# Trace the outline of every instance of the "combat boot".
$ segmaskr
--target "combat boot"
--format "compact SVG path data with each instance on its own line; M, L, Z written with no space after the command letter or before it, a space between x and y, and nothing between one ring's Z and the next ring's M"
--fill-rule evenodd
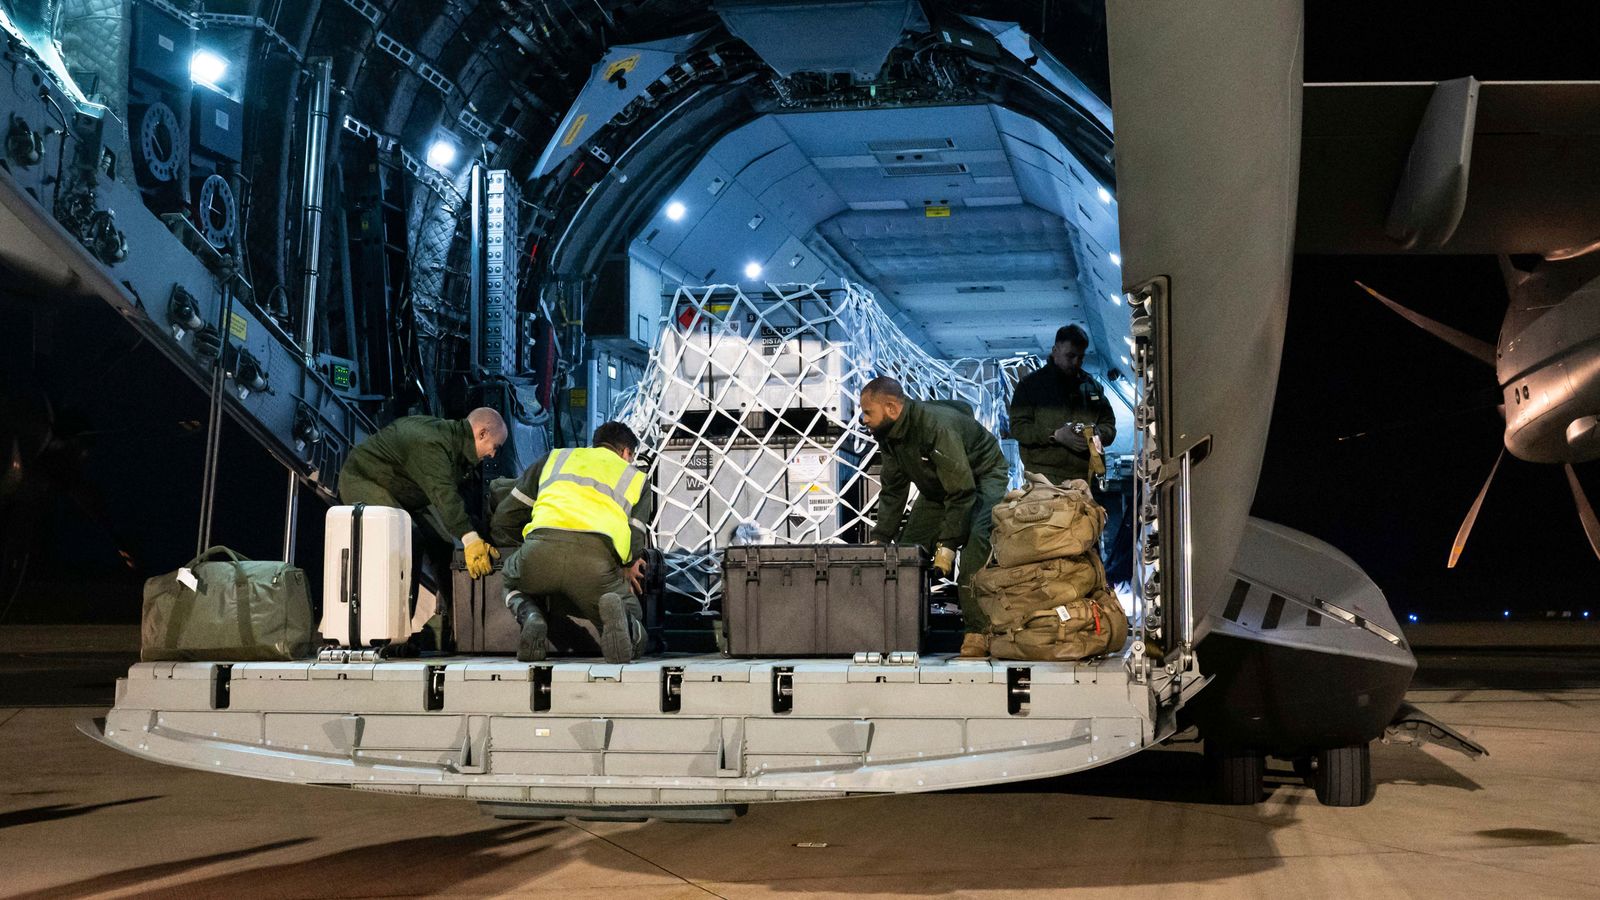
M526 662L541 661L546 658L546 644L548 633L548 625L542 612L535 601L525 593L518 591L512 591L507 594L507 605L521 629L517 653L518 661Z
M989 650L989 634L969 632L964 636L959 654L959 658L986 658L990 655Z
M636 647L642 647L645 629L643 623L629 613L624 600L620 594L612 592L602 595L599 602L599 609L601 621L600 645L606 662L613 664L627 663L634 659Z

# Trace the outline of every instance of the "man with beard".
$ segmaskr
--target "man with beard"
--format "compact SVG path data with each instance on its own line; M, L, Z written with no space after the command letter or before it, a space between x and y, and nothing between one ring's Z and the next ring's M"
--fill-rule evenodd
M862 420L877 439L881 453L881 487L877 525L870 536L873 541L916 543L933 553L935 573L947 577L955 570L966 633L959 653L964 657L979 658L988 656L989 622L973 596L970 579L989 559L992 508L1002 499L1008 487L1008 468L996 438L974 418L970 406L954 400L919 401L907 397L900 382L884 375L867 383L860 397ZM902 521L911 484L916 484L919 495L908 516Z
M1090 479L1090 447L1087 426L1092 426L1102 446L1109 446L1115 438L1116 420L1102 386L1080 368L1089 343L1086 333L1077 325L1067 325L1057 331L1049 364L1023 378L1016 387L1009 407L1010 435L1017 440L1024 471L1043 474L1057 484L1068 479Z

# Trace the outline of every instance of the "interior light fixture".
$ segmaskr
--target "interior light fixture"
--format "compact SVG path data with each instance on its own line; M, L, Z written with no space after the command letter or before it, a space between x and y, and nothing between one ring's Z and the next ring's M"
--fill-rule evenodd
M684 204L675 200L666 206L665 214L668 219L675 222L682 220L686 214L686 208Z
M1108 190L1103 187L1097 188L1097 195L1101 202L1108 205L1112 202L1112 196Z
M455 162L458 152L454 142L438 137L429 147L426 157L428 165L440 169L445 169L449 167Z
M213 51L205 49L198 49L191 55L190 72L192 82L216 88L226 73L229 64L227 60Z
M1117 267L1121 267L1122 263L1122 259L1118 253L1112 252L1108 254L1110 262Z
M1117 293L1108 293L1108 297L1113 304L1118 306L1122 305L1122 299Z
M744 274L747 279L754 280L761 277L763 270L762 266L758 263L753 261L746 264L744 268Z

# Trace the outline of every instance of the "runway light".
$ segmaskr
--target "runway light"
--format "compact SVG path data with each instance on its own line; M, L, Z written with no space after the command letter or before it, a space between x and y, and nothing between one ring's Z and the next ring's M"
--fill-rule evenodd
M216 88L228 69L228 61L211 50L199 49L192 54L190 66L191 82Z
M1098 197L1102 203L1109 205L1112 200L1112 196L1108 190L1103 187L1097 189Z
M1503 618L1509 618L1511 614L1511 610L1503 610Z
M666 217L671 221L677 222L682 220L686 214L686 208L684 204L677 201L673 201L666 206L665 211Z
M1113 252L1108 254L1112 264L1118 267L1122 266L1122 260L1119 254Z
M434 168L444 169L450 167L455 161L457 154L457 147L450 141L441 138L435 140L430 146L427 152L427 163Z
M746 279L753 280L761 277L763 270L761 265L755 262L749 262L744 268L744 274Z
M1418 614L1412 613L1408 615L1408 619L1410 622L1415 623L1419 621Z

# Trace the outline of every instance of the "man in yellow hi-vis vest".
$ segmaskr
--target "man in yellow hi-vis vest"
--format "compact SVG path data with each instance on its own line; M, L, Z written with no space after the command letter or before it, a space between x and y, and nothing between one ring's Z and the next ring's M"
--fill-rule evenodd
M503 567L507 604L521 628L517 658L524 662L544 659L549 625L535 598L548 599L551 614L580 616L599 626L601 649L608 663L627 663L643 653L647 639L642 608L635 594L643 574L643 525L649 516L650 494L644 473L631 465L639 440L625 424L610 421L595 428L592 447L554 450L537 469L537 483L517 486L532 512L523 530L524 542Z

